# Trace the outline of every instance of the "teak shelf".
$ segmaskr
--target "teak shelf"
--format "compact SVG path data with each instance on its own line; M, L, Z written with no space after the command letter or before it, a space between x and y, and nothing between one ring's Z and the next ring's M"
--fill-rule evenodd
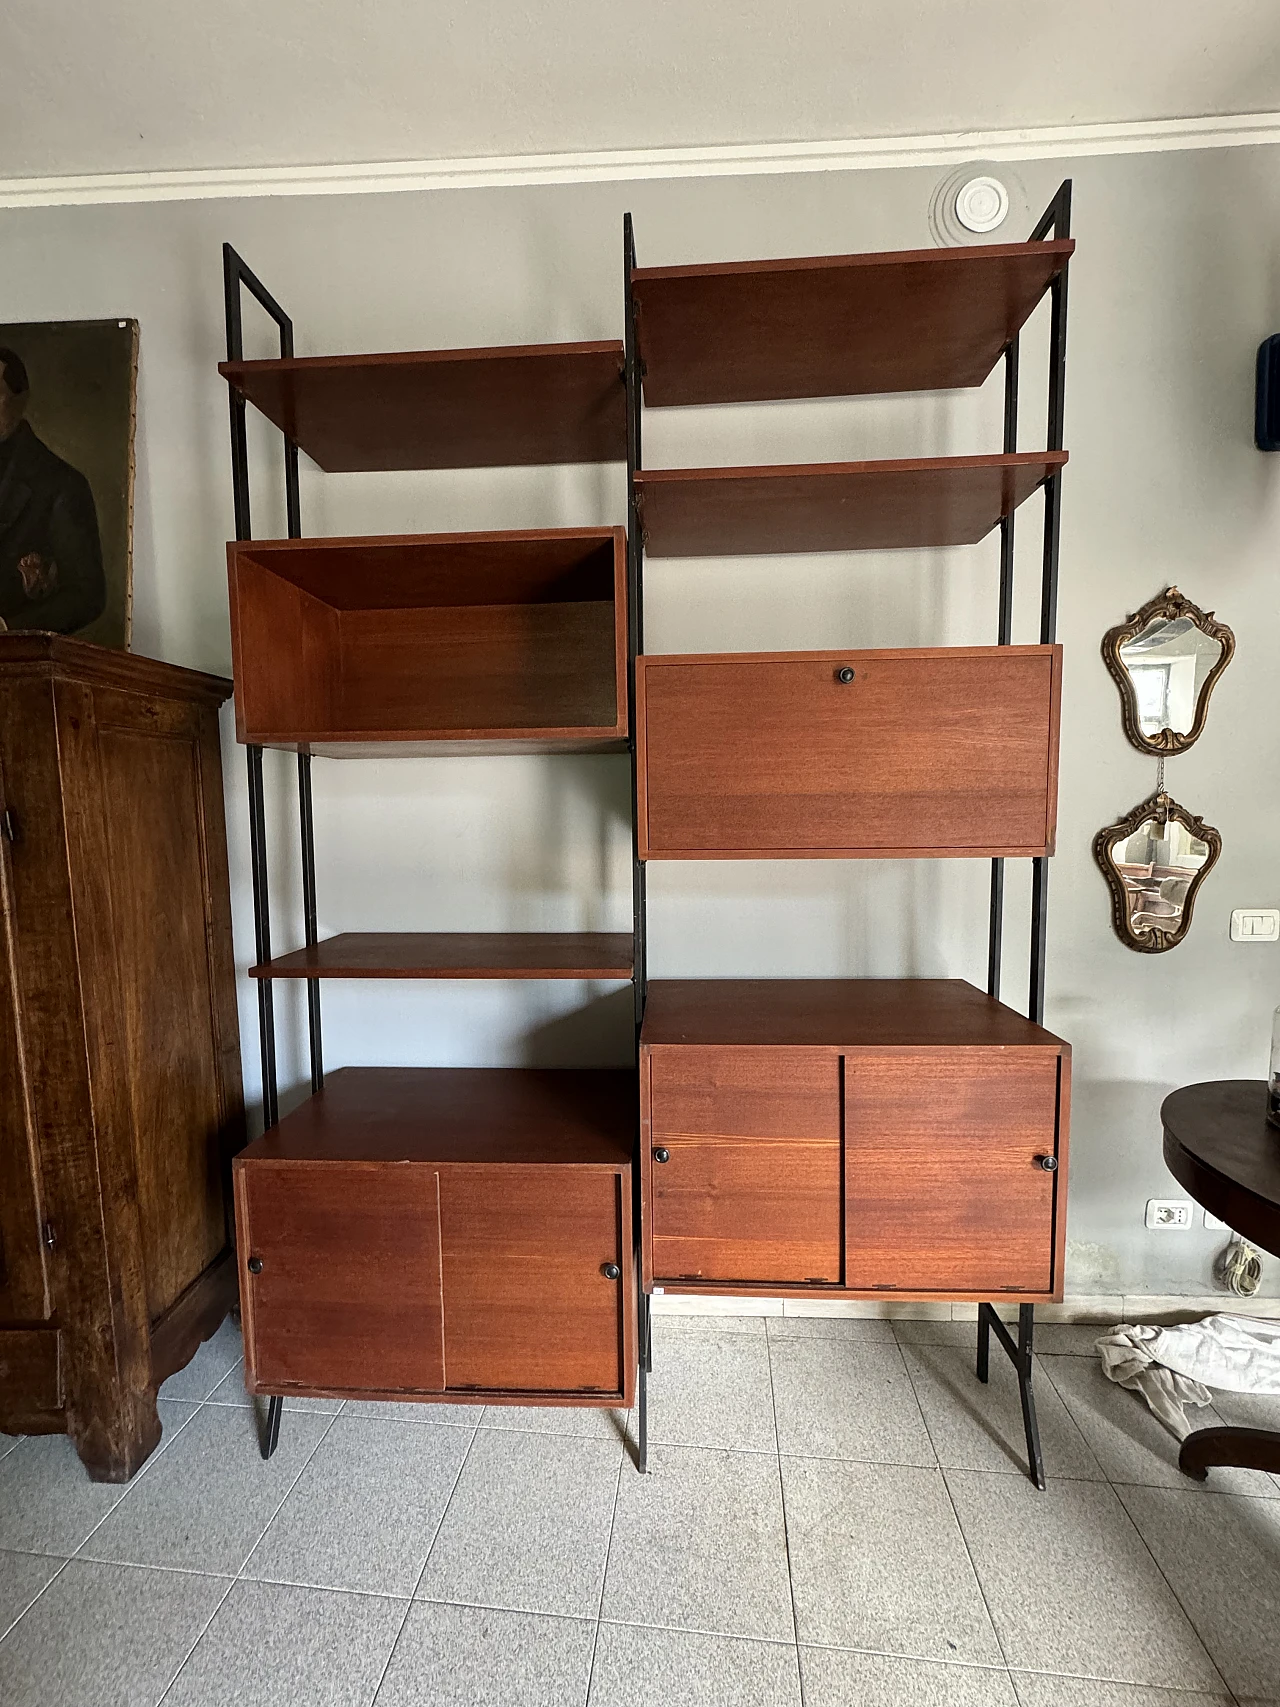
M228 546L238 736L243 742L341 756L349 744L396 743L404 750L547 751L625 750L627 733L625 537L621 529L240 542Z
M646 406L711 404L972 387L983 383L1071 256L1075 245L1069 240L659 268L633 268L630 277Z
M818 465L646 470L636 474L637 503L646 554L655 557L850 551L960 546L979 542L1068 461L1066 452L881 461Z
M273 979L630 979L635 963L631 933L344 933L249 968L250 977Z
M626 436L621 343L608 341L549 345L224 362L218 368L228 382L325 471L414 470L626 460Z

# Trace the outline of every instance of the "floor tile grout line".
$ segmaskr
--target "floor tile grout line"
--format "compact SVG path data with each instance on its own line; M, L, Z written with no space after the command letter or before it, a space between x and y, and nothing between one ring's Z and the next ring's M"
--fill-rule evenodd
M180 1423L167 1440L163 1439L130 1479L119 1499L112 1502L102 1516L82 1538L72 1555L74 1559L80 1560L88 1543L108 1519L118 1510L141 1483L143 1478L172 1447L175 1441L194 1419L203 1405L203 1401L180 1401L193 1405L190 1414Z
M1109 1490L1152 1561L1157 1571L1202 1647L1229 1698L1234 1702L1236 1697L1228 1685L1216 1658L1191 1613L1158 1561L1116 1490L1123 1486L1144 1487L1148 1485L1115 1480L1095 1453L1094 1458L1106 1479L1105 1485ZM1082 1437L1084 1433L1069 1398L1057 1385L1050 1369L1044 1369L1045 1377L1058 1395ZM1189 1488L1185 1490L1167 1485L1154 1484L1155 1491L1178 1493L1195 1491ZM1090 1445L1086 1437L1085 1444Z
M629 1459L626 1442L624 1441L618 1468L608 1536L596 1615L591 1654L588 1670L586 1691L583 1699L584 1707L590 1707L590 1700L594 1679L594 1671L600 1631L619 1500L622 1476ZM637 1465L636 1474L640 1473Z
M1177 1594L1148 1544L1117 1494L1113 1485L1109 1481L1104 1483L1094 1482L1086 1485L1106 1488L1130 1525L1154 1565L1157 1572L1168 1588L1176 1604L1183 1615L1196 1638L1199 1642L1219 1680L1220 1691L1234 1699L1233 1695L1222 1674L1216 1659L1210 1651L1206 1642L1189 1611ZM1150 1689L1157 1688L1167 1688L1170 1686L1150 1683L1136 1684L1130 1682L1129 1687ZM946 1471L943 1479L947 1481L948 1493L954 1507L954 1498L951 1494ZM957 1474L974 1474L976 1472L958 1471ZM1179 1490L1161 1489L1155 1491L1175 1492ZM1070 1674L1047 1673L1043 1675L1072 1675ZM1123 1681L1121 1680L1096 1680L1100 1681ZM1001 1639L997 1630L997 1640ZM965 1540L968 1549L967 1536ZM1065 1480L1064 1477L1057 1480ZM1003 1653L1003 1642L1001 1646ZM963 1537L963 1528L961 1532Z
M6 1640L21 1621L26 1616L52 1585L63 1573L71 1562L71 1558L63 1558L58 1568L38 1592L29 1605L22 1610L0 1634L0 1645ZM39 1555L28 1556L47 1557Z
M1160 1577L1166 1584L1175 1603L1179 1608L1203 1649L1220 1682L1222 1689L1234 1702L1235 1696L1195 1619L1165 1572L1122 1499L1116 1491L1116 1486L1108 1480L1107 1486L1118 1506L1148 1555ZM1173 1488L1155 1490L1177 1494L1183 1491Z
M375 1707L413 1609L418 1603L418 1591L421 1587L435 1546L444 1524L479 1433L479 1424L472 1428L471 1438L463 1455L438 1522L434 1530L420 1569L377 1682L368 1699L367 1707ZM479 1413L483 1415L483 1406Z
M774 1432L775 1452L787 1574L789 1600L791 1605L793 1641L791 1645L795 1657L797 1688L800 1707L804 1707L805 1692L798 1631L798 1619L792 1563L785 1483L782 1472L782 1457L777 1415L777 1404L772 1365L772 1340L766 1324L765 1346Z
M309 1466L327 1438L341 1413L335 1413L327 1416L326 1425L300 1465L281 1498L241 1561L234 1574L235 1580L253 1580L244 1578L244 1572L254 1553L260 1545ZM254 1413L258 1427L262 1428L262 1420L254 1406ZM311 1413L321 1415L325 1413Z
M169 1680L156 1698L155 1707L160 1707L182 1674L199 1644L207 1633L217 1615L235 1587L237 1579L233 1577L228 1583L222 1594Z
M902 1360L937 1462L937 1467L970 1567L973 1579L983 1603L987 1618L1007 1675L1010 1670L1008 1654L995 1619L951 1490L945 1467L942 1463L929 1423L919 1396L909 1361L903 1356ZM1016 1696L1016 1686L1010 1682ZM1006 1472L990 1472L1002 1475Z

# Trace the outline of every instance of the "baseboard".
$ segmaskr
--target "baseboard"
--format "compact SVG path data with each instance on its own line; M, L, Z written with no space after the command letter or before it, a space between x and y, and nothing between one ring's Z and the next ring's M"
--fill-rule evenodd
M775 1315L880 1319L976 1321L978 1306L974 1303L861 1301L838 1299L743 1298L661 1294L652 1299L653 1314L692 1316L762 1316ZM1211 1296L1171 1295L1083 1295L1065 1298L1061 1303L1037 1305L1036 1319L1043 1322L1074 1322L1113 1325L1123 1322L1167 1322L1197 1319L1207 1314L1228 1313L1280 1320L1280 1297L1243 1299L1224 1292ZM1017 1305L999 1308L1001 1316L1016 1317Z

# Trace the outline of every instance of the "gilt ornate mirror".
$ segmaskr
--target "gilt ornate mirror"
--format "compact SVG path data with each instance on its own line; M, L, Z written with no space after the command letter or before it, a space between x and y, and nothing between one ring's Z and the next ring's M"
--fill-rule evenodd
M1160 791L1140 804L1125 818L1101 830L1094 839L1094 855L1111 889L1113 924L1117 934L1127 947L1142 953L1162 953L1180 944L1190 926L1196 893L1221 852L1220 834Z
M1125 734L1137 748L1158 756L1180 753L1191 746L1203 730L1212 688L1232 657L1235 644L1232 631L1171 587L1103 637L1102 658L1119 686Z

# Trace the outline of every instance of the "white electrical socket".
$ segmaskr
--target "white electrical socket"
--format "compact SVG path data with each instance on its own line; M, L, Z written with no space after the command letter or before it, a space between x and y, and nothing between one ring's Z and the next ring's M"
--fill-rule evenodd
M1147 1200L1145 1224L1148 1229L1155 1230L1190 1229L1192 1225L1193 1204L1188 1200Z
M1233 1231L1225 1221L1205 1210L1203 1220L1204 1227L1208 1230L1221 1231Z

